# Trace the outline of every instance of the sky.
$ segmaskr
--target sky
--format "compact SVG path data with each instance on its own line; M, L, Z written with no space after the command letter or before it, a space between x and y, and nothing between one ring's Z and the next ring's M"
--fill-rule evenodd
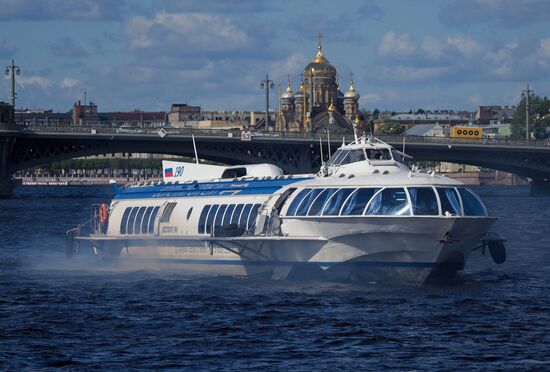
M0 0L0 68L10 64L13 57L22 71L17 80L17 107L50 109L61 112L69 111L76 100L83 100L84 94L98 105L99 111L168 111L172 103L199 105L206 110L263 110L265 97L259 83L267 75L284 89L289 74L294 91L299 86L300 74L316 53L317 35L321 32L324 55L337 69L342 90L346 90L352 72L356 89L361 94L360 107L369 110L451 109L474 111L478 105L516 105L527 82L537 95L550 95L550 0L257 0ZM9 79L4 74L0 80L0 100L9 101ZM272 92L271 106L276 105L276 93Z

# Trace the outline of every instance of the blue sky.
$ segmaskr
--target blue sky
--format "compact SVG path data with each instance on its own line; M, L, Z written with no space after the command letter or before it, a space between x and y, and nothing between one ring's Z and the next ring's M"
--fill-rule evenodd
M57 111L68 111L74 101L83 97L83 90L103 111L148 110L168 110L172 102L200 105L205 109L245 110L262 108L264 98L258 82L267 74L284 85L288 73L296 90L302 69L315 54L317 34L321 33L325 55L338 70L343 88L347 89L350 71L354 74L355 86L361 95L360 106L367 109L407 110L421 108L446 108L474 110L480 104L515 104L519 99L521 90L528 82L538 95L550 95L550 0L301 0L261 1L257 0L0 0L0 62L5 66L14 58L23 71L18 81L18 107L51 108ZM8 101L8 80L4 77L0 82L0 100Z

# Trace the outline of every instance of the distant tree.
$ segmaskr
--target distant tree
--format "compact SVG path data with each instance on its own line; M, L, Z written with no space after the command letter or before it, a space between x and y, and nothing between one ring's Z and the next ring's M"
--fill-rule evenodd
M529 131L533 134L535 138L548 138L550 126L550 100L546 97L540 97L535 95L535 96L529 98ZM517 139L526 139L526 123L525 98L523 98L518 104L512 118L511 137Z
M425 114L425 110L421 108L419 108L416 112L417 115L420 115Z
M413 114L412 108L409 112L409 114Z
M378 119L380 116L380 110L377 108L376 107L372 113L374 119Z
M402 133L406 130L405 129L401 124L393 122L385 122L379 129L377 133L377 134L388 135L397 135Z

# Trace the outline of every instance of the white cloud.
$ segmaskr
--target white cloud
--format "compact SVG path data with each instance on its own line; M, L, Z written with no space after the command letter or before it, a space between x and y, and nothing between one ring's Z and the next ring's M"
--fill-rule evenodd
M61 81L60 86L62 88L72 88L76 86L81 84L81 82L79 80L71 78L65 78Z
M28 76L30 77L20 76L16 81L20 86L25 87L30 85L34 85L38 86L43 89L47 89L51 87L52 85L51 81L48 79L44 77L38 76Z
M190 53L220 51L229 51L248 47L252 41L251 37L241 28L228 19L217 15L198 13L168 13L163 11L155 14L151 19L140 16L133 17L126 26L126 35L129 40L129 46L130 50L161 48L165 50L172 47L178 53L185 52Z
M537 50L538 54L545 58L550 58L550 38L544 38L546 39L541 39L539 42L539 46Z
M383 35L380 41L378 48L378 53L382 56L407 56L413 54L416 50L416 46L410 34L406 32L401 34L398 34L392 31L390 31Z
M474 55L480 52L481 48L474 40L468 37L457 36L453 37L448 37L447 42L457 48L462 54L469 55Z
M445 57L447 45L443 42L435 37L429 36L424 38L421 45L421 49L423 53L424 53L432 59L437 60L441 59L441 58Z

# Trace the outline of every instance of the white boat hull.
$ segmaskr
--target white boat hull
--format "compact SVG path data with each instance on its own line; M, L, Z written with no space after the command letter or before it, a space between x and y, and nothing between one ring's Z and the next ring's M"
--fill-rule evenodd
M298 279L321 278L341 281L423 283L432 275L451 277L464 266L473 248L479 245L479 240L489 229L495 219L486 217L469 218L447 217L352 217L346 218L305 218L285 222L287 236L214 237L194 236L131 237L93 236L88 240L99 254L106 258L117 258L121 264L138 268L163 268L219 275L261 275L277 279Z

